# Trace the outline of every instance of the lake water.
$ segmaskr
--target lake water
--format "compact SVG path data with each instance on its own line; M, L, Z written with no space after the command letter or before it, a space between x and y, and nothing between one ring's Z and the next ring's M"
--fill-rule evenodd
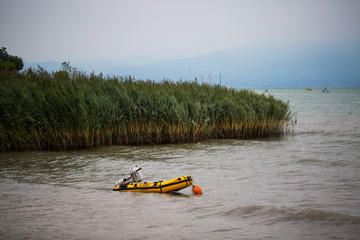
M269 89L270 94L285 101L289 100L292 111L297 113L297 124L294 134L280 138L261 140L213 140L190 144L147 146L116 146L77 151L45 152L0 152L0 239L360 239L360 88L332 88L330 93L322 93L320 88L310 91L294 88ZM185 175L192 175L195 184L202 188L203 196L193 196L191 188L187 188L176 194L117 192L112 191L115 181L128 175L129 167L142 166L146 181L166 180ZM265 89L255 89L261 94Z

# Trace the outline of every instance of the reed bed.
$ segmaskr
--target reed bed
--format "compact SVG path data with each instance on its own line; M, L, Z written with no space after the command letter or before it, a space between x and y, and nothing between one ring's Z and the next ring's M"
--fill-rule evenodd
M112 77L93 74L89 75L76 71L71 73L63 71L49 73L43 70L29 69L21 73L0 71L0 150L61 150L87 148L104 145L130 145L193 142L206 139L227 138L247 139L280 136L288 132L288 127L292 122L292 114L289 109L289 104L270 96L260 95L248 90L240 90L191 82L177 82L163 81L159 83L150 80L144 81L136 80L131 77Z

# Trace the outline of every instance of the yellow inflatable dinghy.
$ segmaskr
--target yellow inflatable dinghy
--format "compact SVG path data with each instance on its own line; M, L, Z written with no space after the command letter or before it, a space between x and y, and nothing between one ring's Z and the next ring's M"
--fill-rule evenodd
M113 191L122 191L143 192L154 192L165 193L173 191L178 191L187 187L191 186L193 183L191 176L183 176L178 178L177 178L166 181L150 182L149 183L145 182L129 182L121 183L121 184L114 187Z

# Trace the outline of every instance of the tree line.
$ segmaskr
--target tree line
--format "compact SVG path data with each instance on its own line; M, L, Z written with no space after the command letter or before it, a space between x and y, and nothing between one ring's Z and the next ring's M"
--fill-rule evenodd
M22 58L8 54L6 48L4 47L3 46L0 50L0 70L7 71L11 71L15 70L19 71L23 69L24 65Z

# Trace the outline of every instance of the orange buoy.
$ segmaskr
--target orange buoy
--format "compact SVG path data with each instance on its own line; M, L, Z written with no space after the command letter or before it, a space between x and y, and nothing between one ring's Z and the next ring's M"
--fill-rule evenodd
M200 187L196 185L194 185L193 188L193 194L196 195L202 195L202 191Z

